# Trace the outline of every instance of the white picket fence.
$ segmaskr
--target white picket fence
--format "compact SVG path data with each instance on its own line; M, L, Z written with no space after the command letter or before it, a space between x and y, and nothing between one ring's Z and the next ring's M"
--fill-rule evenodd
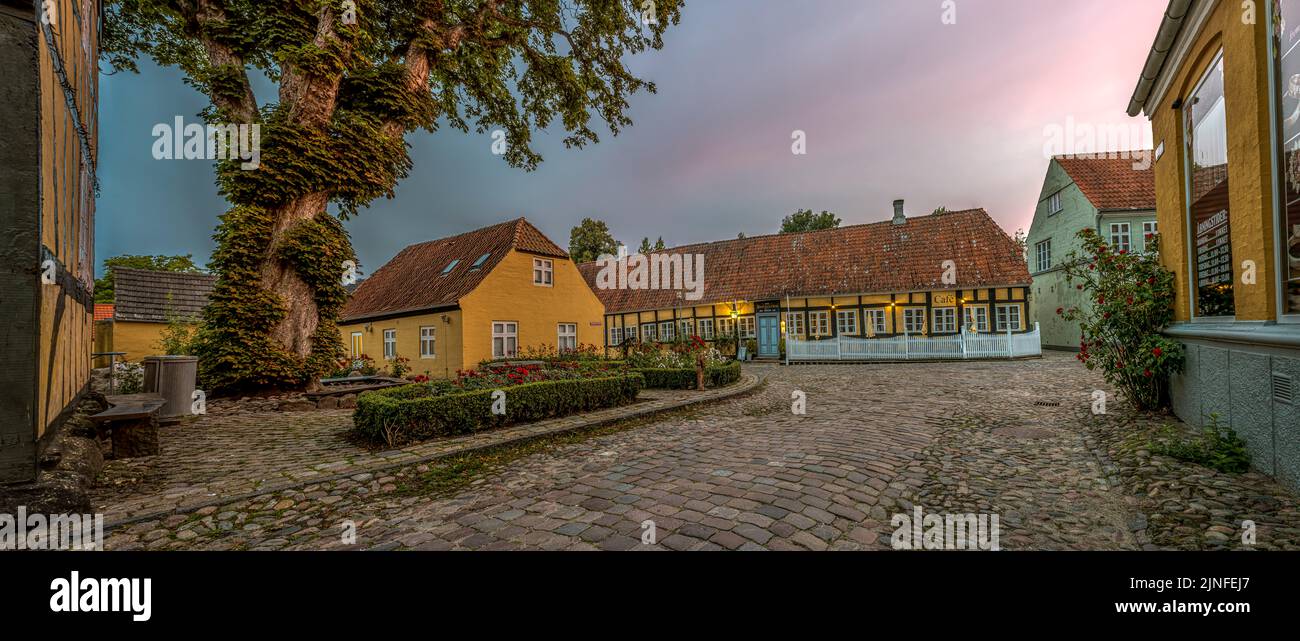
M842 337L818 341L787 339L786 345L788 361L890 361L925 360L1002 359L1041 356L1040 328L1037 323L1032 331L1025 333L962 333L950 336L901 336L889 338L850 338Z

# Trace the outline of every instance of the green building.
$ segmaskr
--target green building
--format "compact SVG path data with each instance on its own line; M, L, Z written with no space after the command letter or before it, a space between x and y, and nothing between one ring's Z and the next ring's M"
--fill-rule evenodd
M1026 257L1033 282L1028 310L1029 326L1040 323L1043 347L1049 349L1078 350L1080 335L1077 323L1066 322L1055 313L1057 309L1086 305L1086 295L1067 283L1063 267L1070 253L1081 248L1077 233L1084 228L1093 228L1115 248L1143 252L1147 234L1156 232L1154 179L1148 156L1137 153L1128 158L1055 156L1050 162L1032 224L1026 239Z

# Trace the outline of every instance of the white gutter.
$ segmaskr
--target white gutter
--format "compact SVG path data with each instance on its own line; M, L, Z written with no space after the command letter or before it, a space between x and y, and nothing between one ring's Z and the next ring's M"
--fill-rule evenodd
M1130 102L1127 113L1131 118L1139 115L1146 105L1157 79L1165 64L1192 5L1195 0L1170 0L1159 29Z

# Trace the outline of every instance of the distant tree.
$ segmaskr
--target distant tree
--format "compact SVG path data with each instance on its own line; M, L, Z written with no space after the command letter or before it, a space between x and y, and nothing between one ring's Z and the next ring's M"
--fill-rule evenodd
M745 239L746 237L745 233L743 232L739 232L741 233L738 233L737 239Z
M932 215L937 215L946 214L948 211L945 206L941 206L932 211Z
M819 214L815 214L809 209L801 209L783 219L780 232L782 234L803 232L837 228L842 220L830 212L824 210Z
M1027 235L1024 229L1020 228L1016 232L1013 238L1013 242L1017 245L1021 259L1025 259L1027 252Z
M94 298L96 303L113 303L115 295L115 284L113 271L115 267L160 271L195 273L203 273L202 269L194 264L191 253L184 255L122 255L105 259L103 275L95 281Z
M642 240L637 252L643 255L647 255L655 252L664 250L666 246L661 236L659 237L656 242L652 245L647 237Z
M654 251L661 251L667 248L662 236L658 237L658 238L654 247Z
M569 252L573 261L577 263L592 262L605 253L611 255L617 254L618 244L609 231L607 224L603 221L584 218L579 225L572 228L570 236Z

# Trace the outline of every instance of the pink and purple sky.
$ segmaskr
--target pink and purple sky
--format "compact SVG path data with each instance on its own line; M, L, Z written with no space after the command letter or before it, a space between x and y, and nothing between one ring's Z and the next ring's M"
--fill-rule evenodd
M634 127L584 150L565 150L555 134L534 137L545 162L532 174L511 168L491 152L491 137L449 130L409 135L415 168L391 201L380 200L348 224L365 272L373 271L407 245L524 215L562 246L583 216L606 220L617 239L635 247L642 237L662 237L670 245L776 232L781 218L799 208L834 211L847 225L889 219L892 199L906 198L908 215L924 215L936 208L986 208L1008 233L1028 228L1047 166L1045 127L1075 122L1109 126L1147 125L1124 112L1167 2L1163 0L956 0L956 24L943 24L943 0L688 0L681 24L668 32L665 49L631 59L633 71L658 84L659 93L632 97ZM150 155L151 127L180 115L192 120L205 103L174 70L142 65L142 74L104 76L101 82L101 150L96 255L191 253L206 262L223 202L216 194L210 164L202 161L155 161ZM791 133L799 129L807 134L807 155L791 154Z

